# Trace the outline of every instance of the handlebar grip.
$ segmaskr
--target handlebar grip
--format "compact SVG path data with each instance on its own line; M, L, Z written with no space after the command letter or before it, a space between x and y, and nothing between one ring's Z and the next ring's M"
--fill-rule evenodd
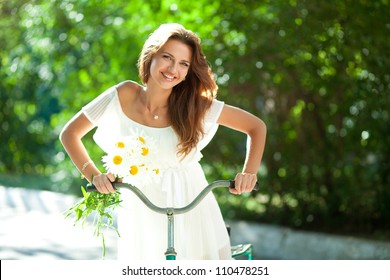
M230 180L230 184L229 188L235 188L235 182L234 180ZM253 190L256 191L258 191L260 187L259 183L257 181Z
M87 193L88 192L94 192L98 191L95 185L91 184L88 184L88 185L84 187ZM116 189L114 184L112 183L114 189Z
M84 187L87 193L88 192L92 192L97 191L97 189L95 185L91 184L88 185Z

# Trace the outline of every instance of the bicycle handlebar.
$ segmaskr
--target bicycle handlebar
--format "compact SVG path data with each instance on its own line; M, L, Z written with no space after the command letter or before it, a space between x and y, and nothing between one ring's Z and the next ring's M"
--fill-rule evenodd
M213 182L203 189L197 196L194 200L187 205L183 207L178 208L168 207L158 207L147 198L143 192L136 187L130 184L122 183L112 183L115 189L121 188L125 188L130 190L137 195L140 200L149 208L154 211L158 213L165 214L182 214L187 212L191 210L197 206L210 191L216 188L221 187L225 187L234 188L234 180L220 180ZM94 185L89 185L85 187L87 192L98 191ZM254 190L258 190L260 184L256 183Z

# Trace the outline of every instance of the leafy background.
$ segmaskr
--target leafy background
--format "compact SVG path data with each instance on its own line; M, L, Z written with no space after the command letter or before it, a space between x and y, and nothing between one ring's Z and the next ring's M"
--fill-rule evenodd
M79 186L84 183L59 143L58 135L65 123L84 105L108 87L127 79L139 81L136 62L144 41L150 33L163 22L178 22L197 33L202 39L203 47L220 87L218 98L230 104L241 107L257 115L267 123L268 130L266 150L258 176L262 188L260 192L242 197L216 192L225 217L277 224L296 228L384 239L390 239L390 94L390 6L388 0L332 0L326 1L272 0L246 1L242 0L192 1L154 0L144 1L52 0L40 1L9 0L0 2L0 127L2 144L0 150L0 183L4 185L43 189L79 195ZM205 150L202 162L209 180L230 178L241 168L245 153L245 136L221 127L213 142ZM99 161L102 153L93 143L90 133L85 142L95 161Z

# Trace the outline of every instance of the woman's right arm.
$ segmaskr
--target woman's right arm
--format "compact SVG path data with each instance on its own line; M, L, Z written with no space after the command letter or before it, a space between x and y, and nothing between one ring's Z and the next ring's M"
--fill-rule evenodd
M66 124L60 134L60 140L70 158L81 173L90 182L92 182L101 193L110 193L115 191L111 184L115 179L112 173L102 174L91 160L91 159L81 139L96 126L88 120L84 113L80 111Z

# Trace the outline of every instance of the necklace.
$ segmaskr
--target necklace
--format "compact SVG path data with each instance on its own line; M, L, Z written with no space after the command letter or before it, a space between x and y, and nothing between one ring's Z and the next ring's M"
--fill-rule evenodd
M154 120L158 120L159 119L159 115L154 113L152 111L151 112L149 108L148 110L150 114Z
M145 105L147 109L152 116L154 120L158 120L159 119L159 115L155 114L152 112L151 111L149 107ZM140 93L144 92L143 91L142 87L140 90Z

